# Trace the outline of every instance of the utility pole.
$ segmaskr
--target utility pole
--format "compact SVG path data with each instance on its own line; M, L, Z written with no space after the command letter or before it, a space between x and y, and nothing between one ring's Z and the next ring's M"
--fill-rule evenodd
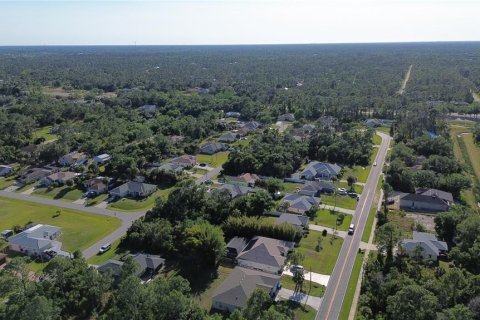
M309 290L304 304L304 308L306 307L308 300L308 298L311 292L312 282L312 269L310 264L310 277Z

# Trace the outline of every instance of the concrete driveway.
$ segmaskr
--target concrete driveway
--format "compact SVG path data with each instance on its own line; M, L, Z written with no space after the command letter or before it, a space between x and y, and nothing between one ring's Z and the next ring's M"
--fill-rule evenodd
M81 198L72 202L75 204L84 205L85 205L85 203L87 200L87 198Z
M21 194L27 195L31 195L37 188L35 187L33 187L25 191L21 192Z
M305 280L308 280L320 284L326 287L328 284L330 277L329 275L325 275L312 272L305 272L304 276ZM293 278L293 273L287 268L283 273L285 275L292 276Z
M347 236L347 232L345 231L335 230L332 228L319 225L309 224L309 229L312 230L316 231L323 232L323 230L327 230L327 233L332 234L336 233L334 234L337 235L339 237L344 238Z
M316 310L318 310L321 304L322 298L318 297L309 296L303 293L294 293L294 291L287 289L283 288L278 292L277 299L280 298L298 302L302 304L305 304L305 302L310 306Z

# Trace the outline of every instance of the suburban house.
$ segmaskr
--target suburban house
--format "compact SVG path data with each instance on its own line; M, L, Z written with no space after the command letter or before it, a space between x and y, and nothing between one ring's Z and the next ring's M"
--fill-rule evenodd
M239 122L235 125L238 129L237 133L242 136L244 136L251 133L254 133L257 128L261 127L261 125L259 122L255 121L251 121L247 122Z
M367 119L366 121L365 119L364 125L368 127L369 128L374 128L383 126L383 124L381 120L377 119Z
M242 237L234 237L227 243L226 248L226 255L228 258L235 259L245 248L248 245L249 239Z
M295 117L293 113L287 113L289 114L285 114L278 116L277 121L288 121L292 122L295 121Z
M182 155L171 160L170 163L172 163L183 167L188 169L193 167L197 164L196 157L191 155Z
M71 166L82 165L86 163L88 159L86 155L81 152L75 151L61 157L58 162L63 166Z
M292 251L294 247L294 242L293 242L257 236L252 238L242 252L237 256L236 261L237 265L241 267L259 270L269 273L278 274L282 271L286 261L288 253Z
M240 118L241 114L238 112L227 112L226 114L225 112L225 117L230 118Z
M300 189L298 193L302 195L310 196L314 197L318 197L322 194L330 194L334 193L336 189L334 184L327 181L313 181L307 183Z
M136 198L142 197L146 197L150 195L156 191L157 187L156 185L143 183L139 182L130 181L123 184L113 189L109 193L110 195L117 198L129 197Z
M137 264L138 268L136 274L136 275L142 279L149 279L153 277L162 267L165 263L165 259L164 259L157 255L154 255L139 253L137 254L131 255L133 259ZM108 270L112 270L111 271L114 277L118 277L121 273L121 269L124 263L121 261L111 259L99 266L98 265L97 271L102 274Z
M219 141L222 142L227 143L231 143L237 141L239 138L239 134L237 133L228 132L220 136Z
M231 273L215 291L212 297L212 308L218 310L225 312L232 312L237 309L242 309L247 306L248 299L256 288L264 290L274 299L281 287L280 284L280 275L274 275L259 271L239 267L235 267Z
M219 152L226 151L230 148L224 144L220 143L209 143L200 147L200 153L210 155L212 155Z
M283 213L276 219L275 224L279 224L286 223L292 225L296 227L298 231L302 231L308 229L309 223L309 218L310 217L301 215L285 213Z
M54 241L60 234L61 228L49 225L38 224L22 232L8 238L8 244L10 250L22 253L31 256L41 255L44 251L52 248L53 247L61 248L61 243Z
M108 192L109 183L110 179L109 178L98 176L100 177L93 178L84 182L84 187L86 188L87 192L92 192L98 195L104 193Z
M13 167L6 165L0 165L0 177L12 175L11 174L14 172Z
M302 131L307 132L305 133L309 133L311 132L315 129L315 125L311 124L306 124L301 127Z
M216 189L217 191L226 190L230 193L231 196L233 200L234 199L238 197L246 195L250 192L254 192L252 188L239 185L228 184L224 184L222 185Z
M325 162L311 161L301 173L300 176L302 179L309 180L313 180L317 179L324 180L329 180L333 177L335 177L339 175L341 171L341 167L336 164L326 163Z
M50 175L42 179L41 180L41 184L44 186L49 186L55 183L57 183L63 185L67 183L67 181L72 180L80 174L76 173L67 171L65 172L57 172Z
M237 176L225 176L225 181L230 184L244 186L253 188L255 186L255 182L260 178L255 174L245 173L244 174Z
M105 154L101 154L94 157L94 160L97 165L101 165L104 164L110 160L112 159L111 155L104 153Z
M402 210L411 211L439 212L447 211L453 202L453 197L451 193L435 189L417 189L416 193L407 194L400 198L400 207Z
M167 172L172 172L176 174L180 174L183 172L184 168L184 167L175 163L170 162L162 164L159 166L154 166L146 171L149 173L155 170Z
M312 196L308 196L299 194L288 194L281 200L280 206L282 206L286 203L288 204L287 211L291 213L298 214L305 214L305 212L311 209L311 208L320 204L320 199Z
M419 253L422 259L429 260L437 260L439 256L445 255L448 251L448 247L447 243L443 241L439 241L434 234L427 233L423 232L419 232L413 231L413 239L406 239L402 240L400 244L405 250L407 254L411 256L415 255L418 251L417 247L420 247L421 249Z
M29 184L40 180L48 176L53 172L51 171L46 169L40 168L34 168L27 171L27 172L23 174L19 177L18 181L24 184Z

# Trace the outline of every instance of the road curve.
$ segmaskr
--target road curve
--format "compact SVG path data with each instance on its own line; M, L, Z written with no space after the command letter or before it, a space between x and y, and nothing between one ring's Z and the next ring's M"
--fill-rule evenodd
M344 298L355 260L356 255L358 251L362 236L374 198L379 178L382 172L382 168L384 164L388 148L391 138L384 133L378 132L382 139L376 158L377 166L373 166L369 175L352 220L356 227L354 235L345 238L333 272L331 276L321 304L316 316L316 320L338 320Z

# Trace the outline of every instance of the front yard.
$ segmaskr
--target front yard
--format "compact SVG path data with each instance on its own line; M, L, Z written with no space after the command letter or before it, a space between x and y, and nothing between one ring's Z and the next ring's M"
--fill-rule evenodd
M228 159L229 151L223 151L225 152L220 152L213 155L197 154L196 157L198 163L205 163L209 166L214 168L223 165Z
M155 204L156 197L162 197L167 198L169 194L174 188L174 186L169 187L160 188L156 192L149 196L141 199L125 198L120 199L111 203L107 207L107 209L122 211L136 211L152 209Z
M357 199L351 197L347 195L341 195L337 194L336 196L334 195L328 195L324 194L322 195L321 196L321 200L322 204L348 209L355 209L357 204Z
M307 294L311 296L319 297L323 297L326 287L317 283L312 281L312 282L309 281L308 277L306 276L303 284L301 292ZM294 290L296 285L294 281L293 282L293 277L287 275L283 275L281 278L281 283L283 287L290 290ZM310 288L310 283L311 283L311 291ZM309 271L305 270L305 273Z
M32 194L33 195L47 198L51 198L57 200L61 200L65 201L70 202L77 200L81 198L84 192L84 191L75 187L63 186L62 187L52 188L47 188L45 187L36 189Z
M16 225L22 226L30 222L54 225L62 228L62 234L59 238L63 245L62 249L71 252L78 250L84 250L109 234L120 226L121 222L119 219L106 216L98 215L30 202L4 198L0 198L0 230L9 229Z
M319 209L321 210L318 210L317 216L314 220L314 224L316 224L332 228L336 227L338 212L331 210L323 209ZM338 226L338 230L346 231L348 228L351 222L352 218L352 216L348 214L345 214L342 224Z
M300 242L300 246L297 250L303 254L305 258L303 264L306 270L326 275L330 275L332 273L344 239L338 238L333 239L332 235L330 235L323 237L321 232L310 230L307 237L302 239ZM322 240L322 249L319 251L316 250L317 242L320 237Z
M14 176L9 176L11 177L0 177L0 190L2 190L7 188L16 183Z

